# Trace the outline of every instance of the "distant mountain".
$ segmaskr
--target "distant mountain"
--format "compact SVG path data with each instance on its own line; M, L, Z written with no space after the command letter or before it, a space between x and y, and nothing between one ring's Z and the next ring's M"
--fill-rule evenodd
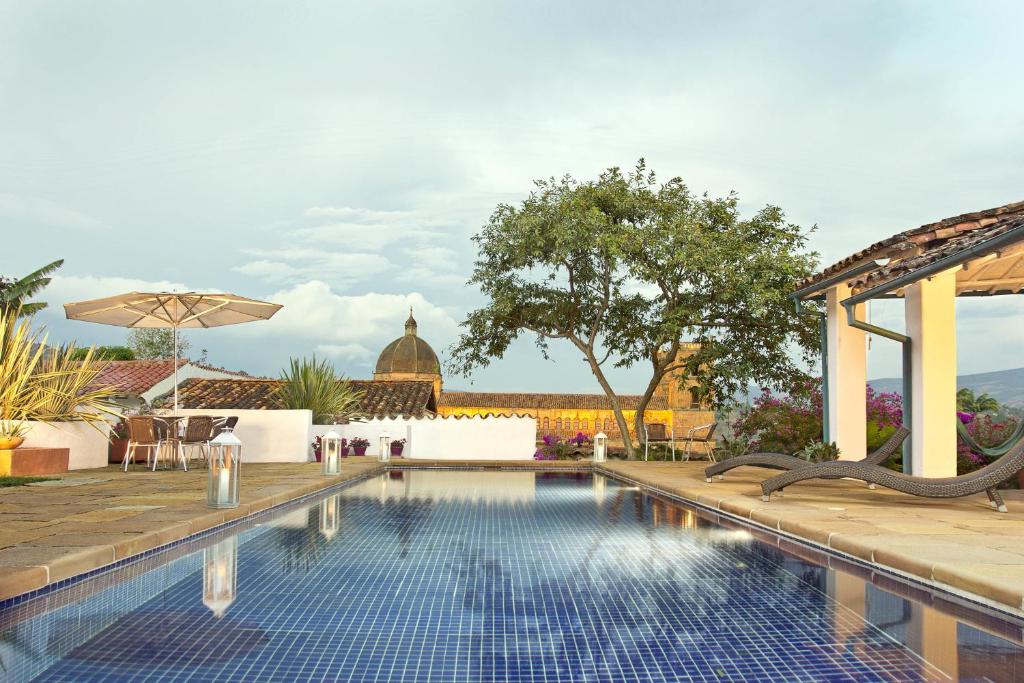
M1015 369L965 375L959 376L957 380L958 389L963 388L970 388L977 394L987 393L1002 404L1018 408L1024 408L1024 368ZM902 380L898 378L881 378L868 381L870 385L878 392L900 392L902 388Z

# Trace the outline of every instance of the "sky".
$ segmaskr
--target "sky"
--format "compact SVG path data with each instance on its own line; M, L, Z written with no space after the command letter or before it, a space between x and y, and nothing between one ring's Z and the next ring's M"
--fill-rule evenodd
M58 257L66 262L42 297L51 307L39 316L53 340L105 345L124 342L124 329L63 320L61 304L134 290L228 291L285 305L272 321L189 333L193 352L205 348L212 364L275 377L290 357L318 353L354 379L370 377L378 351L398 335L411 305L423 336L444 360L466 313L484 301L467 282L475 260L472 237L499 203L523 200L535 179L569 173L588 180L610 166L630 167L642 156L663 180L680 175L695 192L738 192L745 214L771 203L813 233L811 243L826 265L896 232L949 216L1024 200L1024 89L1017 87L1024 65L1024 4L1017 2L531 2L266 2L0 1L0 275L23 275ZM958 301L958 371L968 373L1019 367L1024 328L1022 297ZM512 391L600 391L577 352L558 346L549 362L524 338L501 360L467 378L446 375L445 387ZM870 377L899 375L897 345L876 338L869 353ZM872 322L902 329L902 303L886 302L872 307ZM616 389L636 392L647 382L642 369L613 372Z

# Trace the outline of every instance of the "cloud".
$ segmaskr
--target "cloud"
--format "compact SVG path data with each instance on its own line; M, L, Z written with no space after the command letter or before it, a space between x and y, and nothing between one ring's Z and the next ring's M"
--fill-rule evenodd
M362 251L378 251L399 243L424 243L445 238L447 233L443 222L417 211L387 211L353 207L318 206L307 209L302 218L283 230L286 237L311 245L357 245Z
M40 198L23 196L7 193L0 193L0 219L12 224L29 225L43 225L79 231L103 231L111 229L107 223L81 212L69 209Z
M324 344L316 346L316 352L331 357L346 360L365 360L374 356L374 352L359 344Z
M114 276L73 276L57 274L53 276L50 283L41 296L54 307L67 303L106 297L136 291L174 292L199 291L203 290L189 287L182 283L163 280L155 281Z
M326 352L351 356L359 352L357 347L380 350L389 342L403 333L403 325L411 307L419 324L420 336L428 340L438 350L454 337L457 324L450 314L418 293L398 294L369 293L357 295L337 294L326 282L314 280L274 293L269 299L284 306L272 319L263 324L238 327L240 333L262 336L300 338L312 341Z
M349 284L374 277L389 270L393 266L388 259L378 254L366 253L336 252L307 248L276 249L278 250L249 248L241 250L245 254L264 258L233 267L234 271L261 279L272 284L300 282L312 279L328 280L336 284Z

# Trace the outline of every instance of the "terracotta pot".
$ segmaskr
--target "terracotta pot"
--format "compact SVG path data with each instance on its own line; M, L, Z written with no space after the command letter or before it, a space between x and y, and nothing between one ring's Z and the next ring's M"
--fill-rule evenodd
M18 448L24 441L24 436L9 436L7 437L0 437L0 450L9 450Z
M392 443L390 445L390 451L392 456L401 456L404 449L404 444Z
M358 447L353 447L355 455L360 456L364 456L369 446L356 446Z
M110 444L108 450L108 463L122 463L127 452L128 444L129 443L128 439L121 439L115 438L110 440Z

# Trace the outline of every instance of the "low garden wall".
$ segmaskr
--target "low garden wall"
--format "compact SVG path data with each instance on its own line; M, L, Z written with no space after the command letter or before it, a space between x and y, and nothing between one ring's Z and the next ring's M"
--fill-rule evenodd
M69 470L98 468L107 466L109 425L102 423L94 427L82 422L58 422L52 423L28 422L28 430L25 436L24 447L47 448L69 448Z
M366 455L379 455L379 436L386 431L394 441L403 438L407 440L402 457L416 459L462 460L532 460L536 447L536 421L533 417L497 416L434 416L419 418L377 418L364 422L333 426L336 432L350 441L357 436L371 441ZM333 427L325 425L313 425L310 431L310 440L329 431Z
M306 462L310 459L309 436L312 419L311 410L247 410L225 409L179 409L178 415L238 416L238 422L234 433L242 443L242 462Z

